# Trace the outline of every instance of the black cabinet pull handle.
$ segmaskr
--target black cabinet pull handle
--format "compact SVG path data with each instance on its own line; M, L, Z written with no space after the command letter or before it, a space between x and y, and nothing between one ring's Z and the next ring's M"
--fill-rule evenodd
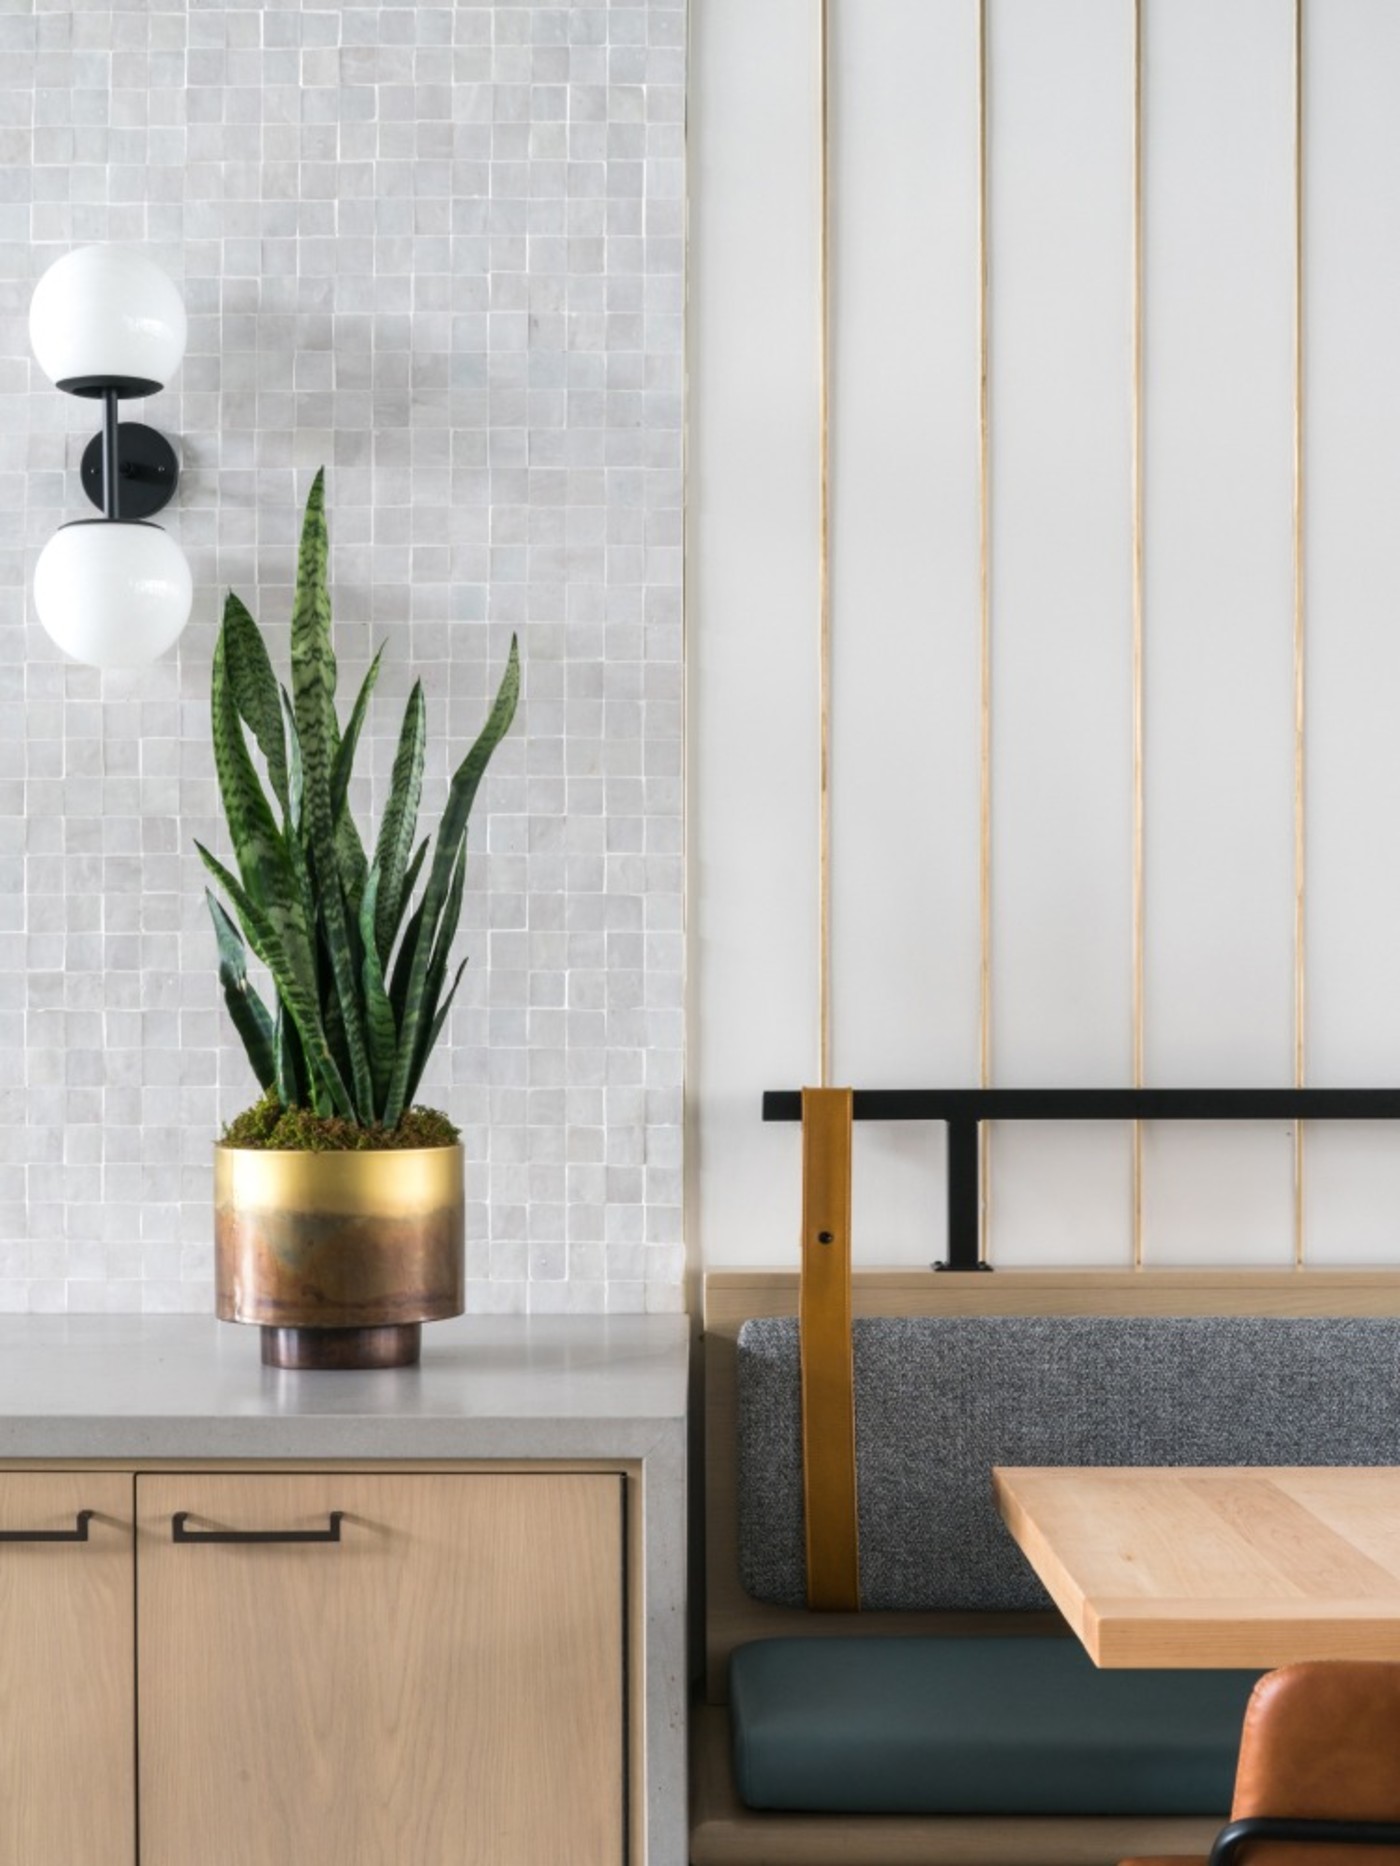
M238 1531L228 1530L190 1531L186 1526L190 1513L182 1511L172 1515L172 1541L178 1543L262 1544L283 1543L339 1543L341 1539L341 1523L345 1512L333 1511L329 1513L327 1530L292 1530Z
M71 1530L0 1530L0 1542L87 1542L89 1538L89 1523L95 1514L91 1509L77 1512L75 1528Z

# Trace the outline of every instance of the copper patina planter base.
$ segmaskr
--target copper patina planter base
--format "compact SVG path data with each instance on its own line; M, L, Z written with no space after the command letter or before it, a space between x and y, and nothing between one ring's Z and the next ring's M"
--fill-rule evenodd
M375 1369L410 1366L420 1362L422 1326L417 1323L380 1326L352 1327L261 1327L261 1357L263 1365L282 1369L315 1370Z
M464 1305L464 1174L461 1144L442 1148L330 1153L240 1149L220 1144L215 1150L215 1252L217 1312L221 1319L260 1326L263 1365L289 1369L388 1368L412 1365L420 1359L422 1323L461 1314Z

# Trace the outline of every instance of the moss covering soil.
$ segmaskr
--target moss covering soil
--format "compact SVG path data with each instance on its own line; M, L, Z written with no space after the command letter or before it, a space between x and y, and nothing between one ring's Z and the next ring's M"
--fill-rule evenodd
M318 1115L304 1108L285 1107L271 1093L227 1123L221 1141L226 1146L256 1150L327 1152L401 1150L452 1146L460 1140L459 1129L440 1111L418 1106L408 1108L392 1131L376 1125L363 1127L339 1117Z

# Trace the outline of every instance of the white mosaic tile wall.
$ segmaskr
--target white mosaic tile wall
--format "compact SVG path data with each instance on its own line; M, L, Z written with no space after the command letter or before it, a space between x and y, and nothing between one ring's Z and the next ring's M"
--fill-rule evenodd
M297 517L315 467L327 464L343 703L379 640L389 643L362 763L362 804L378 809L403 699L416 673L429 694L429 811L477 727L515 629L522 639L526 702L479 805L463 942L473 961L425 1093L463 1124L469 1157L469 1306L478 1311L681 1307L682 799L681 519L685 16L681 0L616 5L79 3L0 0L0 1309L198 1311L210 1306L210 1142L256 1088L223 1016L193 837L224 845L208 746L207 683L221 592L237 589L284 652ZM179 437L185 476L171 524L196 574L196 609L178 655L141 674L106 675L64 663L34 620L28 583L38 549L60 522L86 512L76 470L93 410L50 389L29 354L25 316L34 279L71 244L138 242L181 281L191 319L188 358L168 393L122 411Z

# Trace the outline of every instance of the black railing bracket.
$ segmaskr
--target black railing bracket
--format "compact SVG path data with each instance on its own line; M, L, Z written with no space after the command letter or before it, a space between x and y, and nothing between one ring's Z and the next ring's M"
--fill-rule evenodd
M1400 1120L1400 1088L1185 1089L1181 1088L1073 1089L1001 1089L854 1090L852 1112L855 1121L932 1121L947 1124L947 1186L948 1258L933 1265L939 1271L968 1272L991 1269L980 1257L980 1125L984 1120L1043 1121ZM764 1122L801 1121L801 1090L763 1093Z

